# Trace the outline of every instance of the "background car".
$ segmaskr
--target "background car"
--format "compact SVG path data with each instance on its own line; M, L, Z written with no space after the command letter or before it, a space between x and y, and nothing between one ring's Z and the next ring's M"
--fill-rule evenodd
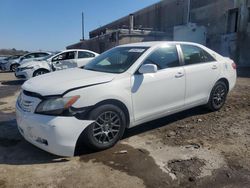
M8 71L9 70L8 66L13 62L20 58L22 56L20 55L12 55L14 56L10 56L5 58L1 60L0 61L0 68L1 70L5 70Z
M185 42L146 42L144 43L130 44L119 46L103 53L94 59L82 69L71 69L55 72L30 79L24 83L16 104L16 109L18 129L26 140L40 148L57 155L72 156L78 147L86 146L96 150L102 150L113 146L123 135L125 129L169 115L201 105L205 105L212 111L216 111L222 108L226 100L228 92L232 90L236 82L236 64L230 59L224 57L202 45Z
M41 58L47 56L51 54L50 52L31 52L33 53L29 53L22 56L12 61L8 61L3 67L3 70L8 71L12 71L14 72L18 66L19 67L23 62L24 64L26 60L32 60Z
M79 49L75 50L74 49L72 50L67 50L59 53L55 55L50 55L46 57L39 59L34 60L24 63L19 67L16 69L15 74L17 78L26 79L54 71L70 68L79 67L81 67L85 65L91 60L97 56L100 55L92 51Z

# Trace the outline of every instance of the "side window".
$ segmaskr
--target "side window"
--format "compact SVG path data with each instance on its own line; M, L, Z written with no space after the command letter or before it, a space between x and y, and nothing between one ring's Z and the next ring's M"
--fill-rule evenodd
M72 51L70 52L66 52L66 56L65 60L75 59L76 51Z
M81 58L88 58L95 57L95 55L93 53L81 51L78 51L78 56L79 60Z
M60 54L52 59L52 61L57 61L66 60L75 59L75 57L76 51L71 51L73 52L65 52Z
M204 50L203 49L203 54L205 62L211 62L216 61L214 57Z
M190 65L194 64L210 62L215 60L210 54L201 48L197 47L198 46L186 45L181 45L182 51L184 56L184 60L186 65Z
M180 66L180 64L177 50L175 45L168 45L155 50L152 54L149 55L145 61L144 64L156 64L158 68L159 69L163 69L167 68L176 67Z

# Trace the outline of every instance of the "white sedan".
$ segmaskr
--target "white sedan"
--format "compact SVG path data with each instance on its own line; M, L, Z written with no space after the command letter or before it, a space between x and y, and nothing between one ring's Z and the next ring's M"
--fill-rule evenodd
M88 62L100 54L87 50L76 49L78 50L71 49L73 50L66 50L55 55L53 54L38 60L35 60L24 63L16 69L15 76L18 78L25 79L29 79L36 76L51 72L53 71L66 69L68 68L81 67L88 63Z
M72 156L78 147L83 147L82 144L95 150L102 150L113 146L123 135L125 129L159 118L197 106L206 105L211 111L217 111L224 105L228 93L235 86L236 78L236 65L231 59L223 57L215 52L199 44L183 42L147 42L118 46L102 54L93 60L82 69L77 68L60 71L30 79L24 83L16 104L16 112L18 127L20 132L26 140L40 148L54 154L64 156Z

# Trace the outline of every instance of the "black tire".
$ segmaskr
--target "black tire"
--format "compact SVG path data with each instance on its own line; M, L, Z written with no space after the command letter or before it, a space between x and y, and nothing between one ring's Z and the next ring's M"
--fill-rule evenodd
M44 74L49 73L49 71L45 69L40 69L36 70L33 74L33 78L34 77Z
M19 64L13 64L12 66L11 64L10 70L13 72L15 72L17 68L18 66L19 68Z
M118 107L112 104L105 104L100 106L99 106L90 112L89 117L90 120L95 120L95 123L93 123L87 127L84 131L83 138L83 140L86 146L87 146L91 149L96 150L94 151L103 150L109 148L116 144L122 137L124 133L126 126L126 118L124 112ZM107 118L110 117L112 118Z
M218 81L214 86L210 94L210 96L209 100L207 104L208 109L212 111L217 111L221 109L225 103L228 92L228 89L226 85L223 81Z

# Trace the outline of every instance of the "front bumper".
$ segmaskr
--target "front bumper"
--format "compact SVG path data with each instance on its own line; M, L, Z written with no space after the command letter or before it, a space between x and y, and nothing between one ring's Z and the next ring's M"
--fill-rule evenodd
M49 116L31 113L29 112L25 112L20 108L18 104L16 104L16 115L17 123L19 131L26 140L32 144L50 153L61 156L74 156L75 149L77 141L80 135L85 128L93 122L88 120L79 120L74 117Z
M31 71L27 71L25 70L23 71L17 71L15 72L15 76L20 79L28 79L32 77L32 73L29 72Z

